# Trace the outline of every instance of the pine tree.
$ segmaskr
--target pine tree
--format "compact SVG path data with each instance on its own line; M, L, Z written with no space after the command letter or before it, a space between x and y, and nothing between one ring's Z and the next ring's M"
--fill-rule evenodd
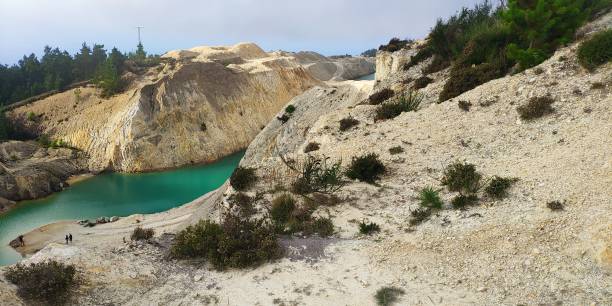
M74 62L75 74L76 78L80 80L84 80L90 78L94 71L95 67L93 64L92 56L90 47L84 41L79 52L74 55Z
M7 119L5 115L4 111L0 110L0 142L6 141L8 138L8 133L7 128L8 130L8 124Z
M139 42L138 46L137 44L137 49L135 55L135 59L139 61L143 61L146 59L146 55L147 56L143 46L142 43Z
M115 64L111 58L108 58L103 64L99 66L94 81L102 90L101 97L108 97L118 92L122 89L122 84L119 72L116 67Z
M576 30L589 16L588 4L584 0L508 0L507 9L502 13L502 17L509 27L512 33L518 38L517 42L509 45L507 54L510 59L515 60L525 69L537 65L546 59L559 46L571 41Z

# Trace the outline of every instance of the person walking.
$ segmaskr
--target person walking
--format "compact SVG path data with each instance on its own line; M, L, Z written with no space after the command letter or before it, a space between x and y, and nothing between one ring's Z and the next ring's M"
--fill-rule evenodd
M69 236L67 235L65 235L65 240L67 245L69 241Z
M69 239L70 243L72 243L73 237L71 233L69 233Z

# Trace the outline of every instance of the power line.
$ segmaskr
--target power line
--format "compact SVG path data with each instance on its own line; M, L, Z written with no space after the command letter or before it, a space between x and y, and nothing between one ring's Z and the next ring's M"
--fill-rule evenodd
M138 29L138 41L140 45L141 43L141 29L145 27L143 26L139 26L135 27Z

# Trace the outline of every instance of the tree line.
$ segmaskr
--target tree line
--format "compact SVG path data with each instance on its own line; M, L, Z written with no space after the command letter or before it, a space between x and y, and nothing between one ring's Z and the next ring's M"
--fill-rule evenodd
M135 52L124 54L114 47L108 53L102 44L95 43L91 46L84 42L79 51L72 56L66 51L46 46L40 59L33 53L25 56L15 64L10 66L0 64L0 140L32 138L23 136L16 128L19 122L9 122L1 108L7 105L50 91L63 89L75 82L90 80L100 88L102 97L107 97L119 92L124 88L120 77L130 63L136 66L152 66L159 63L159 55L147 55L142 44L138 44Z
M125 60L131 60L141 65L158 57L147 55L142 44L138 44L136 51L128 54L121 53L117 48L112 48L109 53L102 44L94 43L91 47L87 43L83 43L81 49L72 56L66 51L46 46L40 59L33 53L25 56L14 65L0 65L0 105L6 105L53 90L60 90L75 82L92 80L101 87L103 96L108 96L120 90L120 77L125 67Z

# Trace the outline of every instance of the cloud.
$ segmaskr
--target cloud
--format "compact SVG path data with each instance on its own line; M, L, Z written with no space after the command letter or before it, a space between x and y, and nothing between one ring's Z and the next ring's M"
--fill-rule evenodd
M51 0L0 0L0 63L15 63L23 54L40 53L45 45L57 46L72 53L77 50L83 41L103 43L108 48L115 46L124 51L132 50L137 42L136 26L143 26L143 43L149 52L160 53L174 49L187 48L199 45L214 45L231 44L243 41L254 41L267 50L312 50L327 54L355 54L383 43L393 36L419 38L424 37L437 18L448 16L463 6L471 6L479 0L435 0L423 1L401 0L312 0L304 1L282 0L235 0L213 1L179 0L107 0L103 1Z

